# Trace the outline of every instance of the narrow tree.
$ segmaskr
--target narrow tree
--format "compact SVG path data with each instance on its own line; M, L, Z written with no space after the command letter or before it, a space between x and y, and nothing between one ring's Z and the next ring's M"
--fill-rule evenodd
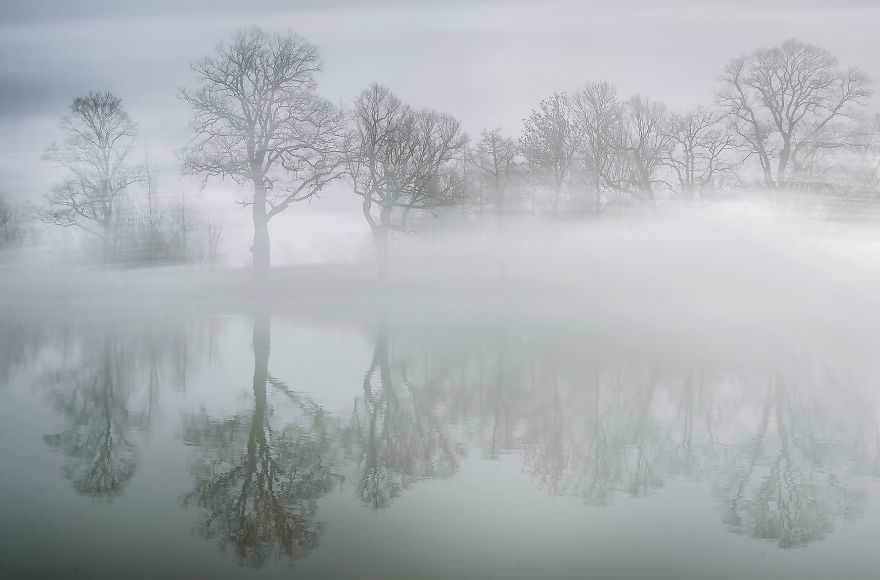
M615 87L606 80L587 84L573 96L572 103L574 116L579 126L582 136L580 155L584 162L584 168L588 177L586 181L588 188L593 190L595 213L601 213L603 191L609 187L612 170L615 164L616 138L621 120L621 105L618 99Z
M573 161L580 144L581 135L578 127L574 120L569 99L563 93L556 93L541 102L524 121L524 127L520 142L521 148L530 172L537 183L550 189L552 213L556 214L564 185L566 180L570 178Z
M68 170L70 176L55 187L47 199L48 209L40 215L48 223L63 227L75 226L99 238L103 244L105 259L112 259L114 247L114 233L117 227L124 198L130 186L142 179L142 171L138 165L130 163L129 156L134 144L135 125L124 110L120 99L109 92L93 92L73 100L69 114L62 119L61 127L67 136L64 141L52 145L44 154L44 159L49 160Z
M728 64L722 78L723 86L718 98L745 150L758 159L765 185L769 188L784 188L795 184L799 167L805 155L815 148L838 148L846 145L849 133L842 126L870 94L869 80L858 68L840 69L836 58L826 50L790 38L777 47L759 49Z
M0 192L0 249L13 246L19 243L23 236L23 232L21 215L15 206L7 202L4 195Z
M671 141L666 130L667 117L665 105L640 95L635 95L623 103L621 128L617 148L620 162L624 169L618 182L618 186L636 197L653 203L655 198L654 187L658 180L657 174L667 156Z
M252 207L254 231L253 256L255 271L260 278L268 272L270 261L268 221L292 204L312 197L341 174L343 117L337 108L316 93L314 77L321 67L317 48L293 32L273 35L253 26L239 32L228 42L219 44L214 54L191 65L201 85L195 90L182 92L182 98L192 106L194 113L192 124L193 139L184 159L184 168L187 173L230 178L253 189L252 198L243 204Z
M467 138L458 121L451 116L433 111L414 111L385 87L373 84L355 99L353 115L353 130L348 158L348 176L354 192L363 199L362 210L376 244L380 278L387 276L388 244L391 231L405 229L402 221L409 210L432 210L456 203L463 194L463 179L457 162L467 146ZM395 222L395 210L401 214Z
M481 134L481 138L476 147L474 158L480 172L481 184L484 179L488 182L494 196L496 213L500 215L505 212L506 195L518 168L519 145L515 140L504 136L500 127L490 130L484 130Z

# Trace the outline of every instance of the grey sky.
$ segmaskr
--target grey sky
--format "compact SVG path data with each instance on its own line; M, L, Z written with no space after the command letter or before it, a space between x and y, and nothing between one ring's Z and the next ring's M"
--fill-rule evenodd
M344 103L373 80L385 83L413 105L440 109L458 115L472 136L485 127L501 126L513 135L536 102L556 90L571 90L588 80L607 79L617 84L620 94L644 92L677 108L711 103L721 68L733 57L792 36L828 49L846 65L859 65L874 79L880 78L879 3L865 0L736 2L717 0L660 2L647 0L478 2L265 0L244 4L227 0L152 0L148 2L3 0L0 30L0 188L16 197L38 200L56 177L39 156L57 135L57 123L72 98L94 89L108 89L122 97L168 187L197 189L197 184L178 180L174 150L186 144L187 109L176 96L179 88L192 83L188 62L209 53L216 44L241 26L255 24L272 29L292 28L319 46L326 68L318 83L323 95ZM358 214L341 194L312 204L312 227L323 211L355 226ZM222 188L209 183L204 201L219 211L233 206L234 196L213 192Z

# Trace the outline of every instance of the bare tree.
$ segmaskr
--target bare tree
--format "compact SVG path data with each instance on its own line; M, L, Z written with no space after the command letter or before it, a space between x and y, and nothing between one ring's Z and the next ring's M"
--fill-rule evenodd
M44 159L53 161L70 172L69 178L58 184L47 198L48 209L40 215L48 223L63 227L75 226L102 239L106 259L112 258L115 240L114 235L120 216L120 210L129 187L143 178L142 169L137 165L129 162L129 156L134 143L135 125L123 109L121 100L109 92L93 92L73 100L69 114L62 119L61 127L67 136L63 142L54 144L44 153Z
M525 121L520 143L529 171L537 183L550 189L552 213L557 214L561 194L566 181L570 178L573 161L580 144L580 131L573 117L571 105L567 96L562 93L554 93L551 97L542 100Z
M706 109L702 107L682 113L672 114L666 127L666 132L670 142L663 162L674 173L676 183L673 187L684 197L692 199L709 189L717 186L720 178L733 176L735 167L730 155L735 147L734 139L728 128L719 126L719 116Z
M618 99L615 87L606 80L587 84L573 96L572 103L574 114L582 135L581 154L588 178L586 181L587 187L593 190L595 214L601 212L603 191L609 187L612 170L615 164L616 146L616 138L621 120L621 105Z
M837 148L846 146L849 133L843 125L870 94L869 82L864 73L856 68L840 69L836 58L826 50L790 38L777 47L759 49L728 64L722 76L723 87L718 98L743 146L750 155L757 156L766 188L782 188L794 185L800 165L810 150L816 148Z
M611 181L614 187L639 198L653 203L655 198L654 186L658 181L657 174L667 156L671 141L666 131L667 114L665 105L640 95L635 95L622 104L622 120L617 137L617 157L619 164L618 171Z
M348 177L355 193L363 198L362 212L371 229L376 246L380 277L387 276L388 243L391 230L405 230L402 221L410 210L433 210L456 203L463 195L463 178L458 160L466 149L467 138L456 118L434 111L414 111L387 88L374 83L355 99L353 115L354 128L349 146ZM395 223L395 209L400 211L400 222ZM378 216L373 213L378 207Z
M293 32L271 35L255 26L238 32L229 42L220 44L214 54L191 65L201 84L195 91L183 91L182 98L192 106L194 113L192 124L193 139L184 159L184 168L187 173L231 178L240 184L253 186L253 198L242 204L252 207L254 231L253 255L256 274L264 277L270 266L269 220L296 202L311 198L340 175L343 167L341 152L344 121L342 113L328 101L316 94L314 77L321 67L317 48Z
M474 159L480 172L481 184L484 177L489 183L494 196L496 213L501 214L505 213L505 206L506 196L518 169L517 159L520 152L518 144L515 140L504 136L500 127L490 130L484 130L481 134L481 138L475 149Z
M22 219L19 210L7 201L4 195L0 192L0 248L13 246L21 242L23 235Z

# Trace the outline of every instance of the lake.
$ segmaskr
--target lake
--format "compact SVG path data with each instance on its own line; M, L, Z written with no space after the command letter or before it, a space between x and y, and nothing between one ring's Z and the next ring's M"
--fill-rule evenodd
M29 310L0 322L0 487L3 491L0 578L298 577L303 578L874 578L880 568L880 495L880 395L874 338L849 316L802 315L790 308L710 316L711 307L697 311L673 307L567 310L561 301L537 293L525 305L511 301L426 306L417 299L396 307L237 307L147 304L141 307L99 308L92 305L39 314Z

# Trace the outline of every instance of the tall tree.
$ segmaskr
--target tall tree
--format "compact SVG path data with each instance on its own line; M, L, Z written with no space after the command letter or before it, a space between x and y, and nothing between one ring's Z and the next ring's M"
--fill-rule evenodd
M354 192L363 199L362 206L363 215L371 229L376 246L380 277L387 276L388 243L391 230L405 229L402 221L410 210L432 210L457 203L463 193L463 178L458 161L466 150L467 138L458 121L452 116L434 111L415 111L405 104L387 88L374 83L355 99L353 114L353 130L348 158L348 176ZM395 223L395 210L399 211L399 219Z
M758 159L765 185L769 188L785 188L796 184L799 166L811 149L841 148L848 144L849 133L845 127L847 121L870 94L869 81L863 72L857 68L840 69L837 60L829 51L790 38L778 46L760 49L732 61L725 68L722 79L723 85L718 98L745 150Z
M124 199L130 186L142 179L141 166L130 163L129 158L135 139L135 125L123 108L121 99L108 92L93 92L73 100L68 116L63 117L61 127L67 137L62 142L53 144L44 154L44 159L52 161L69 171L69 177L55 187L47 199L48 209L40 215L45 222L63 227L75 226L101 239L106 259L113 258L114 234L119 222Z
M594 212L599 213L602 208L602 192L609 187L613 168L615 164L616 138L621 119L621 105L618 99L615 87L606 80L587 84L573 96L573 111L582 134L581 155L588 175L587 184L593 190L594 200Z
M506 199L508 191L518 169L518 157L520 152L518 144L515 140L504 136L500 127L489 130L484 130L481 134L481 138L476 147L474 158L480 172L481 182L487 181L494 197L496 213L501 214L505 212Z
M317 48L293 32L273 35L253 26L240 31L228 42L218 45L215 54L190 65L201 83L196 90L182 92L182 98L192 106L194 113L192 124L193 139L184 159L184 168L187 173L231 178L241 184L248 183L253 189L253 197L243 205L252 207L254 232L253 259L257 276L266 276L270 263L268 221L296 202L311 198L342 173L341 151L344 120L341 112L331 103L317 94L314 76L322 69Z
M525 121L520 143L525 160L530 172L537 183L550 189L552 213L557 213L560 199L566 180L570 178L573 161L580 144L581 135L572 113L571 103L564 93L555 93L550 97L542 100Z
M635 95L623 103L621 128L618 134L617 150L622 169L617 184L619 188L641 199L653 202L655 198L654 185L658 182L657 174L667 156L671 141L666 131L667 118L666 107L661 103L639 95Z

